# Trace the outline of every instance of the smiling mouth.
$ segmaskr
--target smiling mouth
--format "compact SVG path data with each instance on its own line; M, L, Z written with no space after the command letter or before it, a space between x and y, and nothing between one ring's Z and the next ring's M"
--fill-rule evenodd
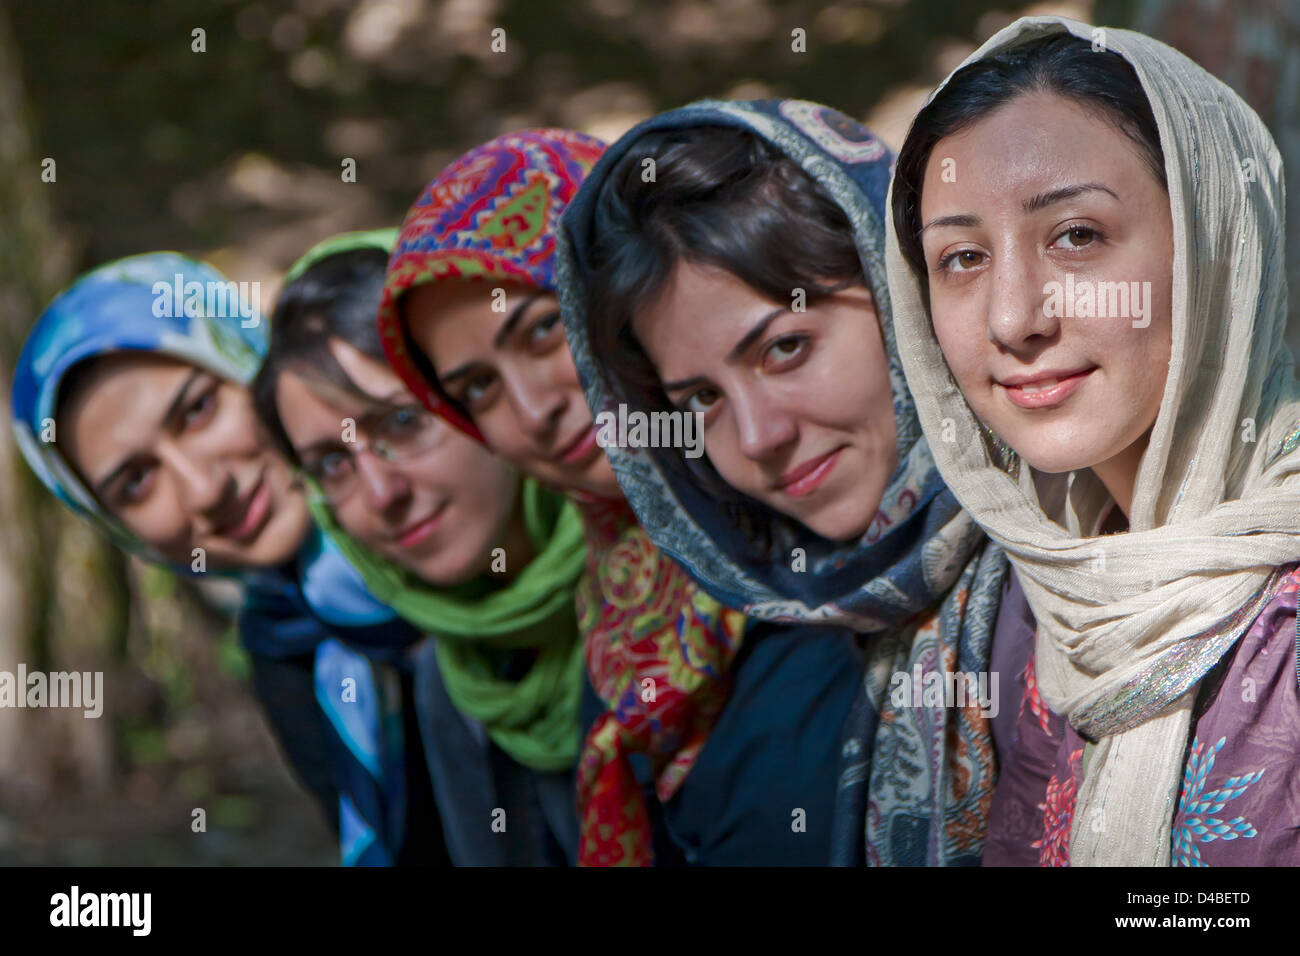
M238 507L235 517L215 531L217 535L242 544L251 541L259 534L269 517L271 492L263 471L255 482L252 489L244 498Z
M776 490L795 497L801 497L809 494L821 484L834 468L845 446L841 446L829 452L805 462L783 475L775 485Z
M431 515L408 526L399 533L395 540L400 547L407 548L413 547L428 538L441 523L448 507L444 501Z
M1011 402L1021 408L1030 409L1052 408L1061 404L1096 370L1096 366L1072 372L1046 373L1033 377L1019 376L1003 381L994 380L996 384L1004 391Z
M567 466L577 464L584 460L591 454L592 450L597 448L597 430L594 422L558 453L555 457L558 462Z

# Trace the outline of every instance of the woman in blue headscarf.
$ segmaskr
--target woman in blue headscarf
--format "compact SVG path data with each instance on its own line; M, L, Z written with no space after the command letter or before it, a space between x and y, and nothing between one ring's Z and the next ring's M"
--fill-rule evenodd
M658 116L635 128L607 150L566 212L557 257L565 330L616 476L647 534L717 599L758 619L851 627L866 651L866 679L845 727L835 826L835 863L968 865L980 862L995 770L990 719L999 707L987 662L1005 563L945 487L920 428L893 337L884 263L885 205L891 170L890 152L862 126L823 105L788 100L741 103L706 101Z
M16 367L12 393L15 439L27 462L49 490L129 552L185 574L218 573L242 581L246 597L239 615L239 634L253 661L253 682L285 751L339 833L344 865L388 865L397 862L446 862L445 853L406 825L424 826L433 807L418 743L403 743L413 725L399 667L419 634L371 596L348 563L314 526L291 469L257 421L248 387L266 351L267 330L247 289L227 280L210 266L172 253L151 253L109 263L81 277L51 303L30 333Z

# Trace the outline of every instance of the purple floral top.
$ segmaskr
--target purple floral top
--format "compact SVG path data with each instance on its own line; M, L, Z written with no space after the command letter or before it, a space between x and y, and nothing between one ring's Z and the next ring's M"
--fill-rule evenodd
M1271 600L1233 650L1202 683L1178 807L1173 822L1172 863L1177 866L1300 866L1300 645L1296 617L1300 565L1292 565ZM993 800L983 864L990 866L1068 866L1070 833L1085 741L1043 702L1036 685L1033 655L1034 620L1013 571L1007 578L992 647L993 668L1001 668L1003 712L994 719L994 741L999 759L999 777Z

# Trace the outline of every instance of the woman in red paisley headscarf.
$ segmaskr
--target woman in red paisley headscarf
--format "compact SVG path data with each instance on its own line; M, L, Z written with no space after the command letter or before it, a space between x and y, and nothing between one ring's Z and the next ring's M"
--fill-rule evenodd
M579 133L545 128L504 135L465 154L429 184L409 211L389 267L378 323L391 364L427 406L548 485L565 490L579 503L588 533L588 570L577 597L591 683L604 705L587 730L578 771L581 865L712 864L824 864L829 856L840 734L862 671L858 653L847 631L754 622L710 597L676 564L653 545L637 523L604 453L561 324L553 270L556 228L562 212L603 150L602 143Z

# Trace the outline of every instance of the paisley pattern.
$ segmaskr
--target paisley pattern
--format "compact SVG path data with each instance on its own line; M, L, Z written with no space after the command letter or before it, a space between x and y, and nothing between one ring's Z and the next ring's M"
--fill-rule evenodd
M537 288L553 289L554 224L605 146L597 139L567 130L547 129L508 133L462 156L428 185L408 211L389 264L377 322L390 364L421 402L471 436L482 439L475 425L416 368L407 351L398 301L412 286L447 279L513 281Z
M993 625L1006 563L1000 548L992 547L943 482L921 429L895 343L884 260L886 199L893 158L863 126L825 106L795 101L702 101L658 116L632 129L604 154L565 213L555 259L563 318L589 405L596 411L615 409L619 400L599 356L592 354L587 331L586 290L593 277L590 256L598 229L597 197L612 171L646 133L702 126L738 127L756 134L808 172L849 216L866 278L876 300L892 386L899 467L888 484L880 511L862 539L845 544L808 536L779 541L770 561L751 560L747 537L723 507L673 465L671 450L609 447L605 452L649 540L678 562L716 600L760 620L850 627L866 637L867 675L864 693L879 719L863 710L844 738L840 804L846 813L865 807L865 818L834 829L861 842L852 853L834 850L835 858L882 864L967 864L980 861L995 772L989 723L981 712L954 708L897 708L883 691L893 673L957 668L976 673L987 671ZM787 557L796 546L807 555L807 571L793 573Z
M620 502L595 502L584 507L588 540L588 571L576 595L580 630L587 635L587 667L597 693L610 707L591 729L578 769L578 802L584 813L579 858L584 865L648 865L652 863L649 817L627 754L634 751L651 755L658 799L667 802L685 780L727 699L730 666L742 642L744 614L727 609L696 587L679 566L654 547L628 507Z
M729 669L742 640L745 617L704 594L682 569L655 548L626 503L575 496L587 536L587 568L575 597L590 681L608 709L589 731L579 759L578 804L581 826L580 865L651 865L653 858L649 813L628 756L637 751L650 755L660 799L667 799L680 788L727 698ZM388 273L379 322L389 360L407 385L432 411L481 441L481 434L416 367L407 351L398 300L413 286L445 279L513 279L535 288L554 290L555 231L559 216L604 147L598 140L565 130L537 130L501 136L461 157L428 186L406 217Z

